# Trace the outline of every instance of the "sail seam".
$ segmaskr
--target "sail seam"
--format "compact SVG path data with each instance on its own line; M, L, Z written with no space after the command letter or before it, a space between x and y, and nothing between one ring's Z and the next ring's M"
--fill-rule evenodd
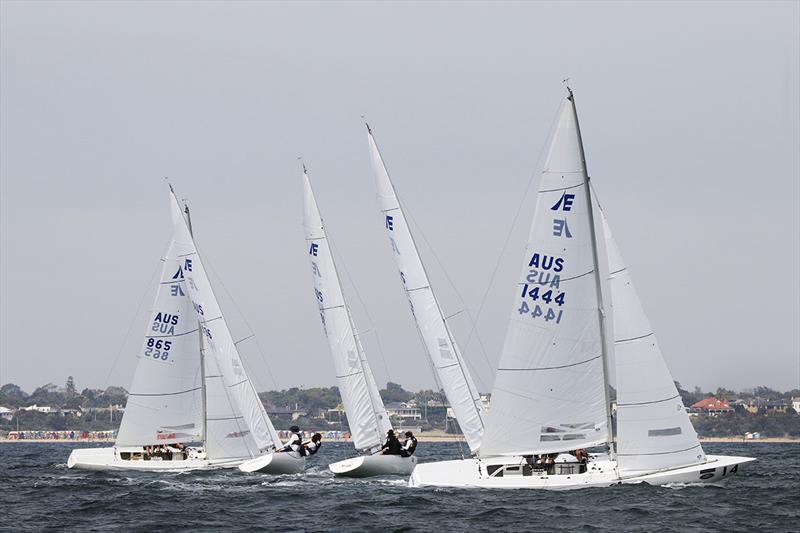
M663 455L670 454L679 453L691 450L702 446L699 442L697 445L687 448L678 450L662 452L645 453L631 454L617 453L617 456L624 456L628 457L632 456L657 455Z
M343 378L361 374L363 374L363 371L359 370L358 371L348 374L343 375L339 375L335 376L338 378Z
M636 406L660 403L672 400L680 397L680 395L678 394L671 397L663 399L645 402L631 403L618 403L617 406L618 407Z
M169 335L147 335L147 337L152 338L167 338L184 336L192 333L196 333L198 330L197 328L195 329L184 333Z
M430 287L430 285L425 285L427 286L421 286L416 288L410 289L406 289L406 292L412 292L424 289L429 289Z
M194 388L178 392L168 393L129 393L129 396L138 396L149 397L164 396L168 396L184 394L191 392L196 391L201 389L201 387Z
M626 266L622 268L613 272L611 272L608 274L609 278L627 270Z
M575 363L564 365L549 367L527 368L498 368L498 371L529 371L550 370L567 368L577 366L599 359L603 355L599 355L589 359Z
M346 306L342 305L338 305L336 306L324 307L320 307L320 310L324 311L332 309L343 308Z
M650 332L650 333L643 335L635 337L617 340L615 340L615 344L619 344L638 340L649 337L654 335L654 332Z
M245 418L242 416L232 416L234 417L229 417L211 418L207 418L207 421L218 421L233 420Z
M580 187L584 185L585 184L581 183L579 184L567 187L563 187L554 189L544 190L539 190L538 193L543 193L560 191ZM567 172L561 172L564 173L569 173ZM544 171L547 172L549 171Z
M240 381L231 385L229 385L229 388L232 388L248 381L248 379L244 379Z

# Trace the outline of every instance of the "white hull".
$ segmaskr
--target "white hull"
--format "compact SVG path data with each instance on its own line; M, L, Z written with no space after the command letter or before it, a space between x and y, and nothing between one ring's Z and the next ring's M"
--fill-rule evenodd
M103 471L108 470L159 471L182 471L236 466L233 464L212 464L203 457L191 457L187 459L177 458L173 460L166 460L152 456L149 460L128 458L122 459L122 453L131 453L126 449L122 450L115 447L106 448L96 448L76 449L71 452L67 462L68 468ZM140 448L136 453L142 455Z
M375 454L377 455L361 456L352 458L330 464L329 468L331 472L338 476L357 477L363 477L393 475L410 475L418 462L415 456L407 457L403 457L396 455L387 455Z
M616 463L607 459L590 461L587 472L569 475L561 474L557 475L527 471L522 466L522 458L494 458L482 461L471 459L419 464L414 470L409 481L410 487L472 487L485 488L566 490L591 487L605 487L613 485L646 483L652 485L715 482L738 471L738 466L755 460L754 458L719 456L708 455L705 463L686 467L619 478L616 468ZM502 476L497 469L493 476L487 473L488 469L501 464Z
M247 473L260 473L277 475L282 474L293 474L302 473L305 468L305 458L297 455L293 452L280 452L278 453L270 453L241 463L238 467L240 471Z

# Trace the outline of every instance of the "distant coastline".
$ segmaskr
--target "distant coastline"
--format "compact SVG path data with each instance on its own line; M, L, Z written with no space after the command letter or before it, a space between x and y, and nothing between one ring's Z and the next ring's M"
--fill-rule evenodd
M800 444L800 438L786 437L767 437L756 439L745 439L743 435L736 437L701 437L699 440L703 443L796 443ZM11 439L4 437L0 437L0 443L68 443L72 444L79 443L113 443L114 439ZM420 442L457 442L463 439L460 435L447 434L433 431L429 432L420 433L416 435ZM350 442L350 439L342 438L327 438L326 441L331 442Z

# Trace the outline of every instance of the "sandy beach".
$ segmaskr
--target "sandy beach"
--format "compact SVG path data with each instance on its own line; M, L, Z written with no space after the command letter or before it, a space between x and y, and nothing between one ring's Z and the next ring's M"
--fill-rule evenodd
M710 437L700 438L700 442L714 443L800 443L800 438L772 437L768 437L757 439L746 439L742 436L738 437ZM0 443L113 443L115 439L9 439L4 437L0 437ZM461 435L446 434L440 431L423 432L416 435L420 442L457 442L462 439ZM326 438L327 442L349 442L351 439L333 438Z

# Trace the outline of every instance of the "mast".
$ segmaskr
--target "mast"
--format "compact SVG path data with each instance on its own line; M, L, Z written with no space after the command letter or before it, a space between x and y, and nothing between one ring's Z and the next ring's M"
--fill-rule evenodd
M601 282L600 266L595 225L593 211L593 206L590 182L575 101L572 89L566 86L569 93L568 100L570 101L575 119L576 130L587 199L587 209L590 227L595 277L596 295L598 303L598 316L600 327L601 353L602 357L604 404L606 416L607 438L611 458L614 459L616 453L613 429L609 390L609 371L608 354L606 338L606 319Z
M200 360L202 411L202 416L203 424L201 437L204 446L207 439L207 396L205 372L205 360L203 327L201 322L198 319L198 327ZM184 211L190 235L193 237L193 231L189 206L185 202L184 207Z

